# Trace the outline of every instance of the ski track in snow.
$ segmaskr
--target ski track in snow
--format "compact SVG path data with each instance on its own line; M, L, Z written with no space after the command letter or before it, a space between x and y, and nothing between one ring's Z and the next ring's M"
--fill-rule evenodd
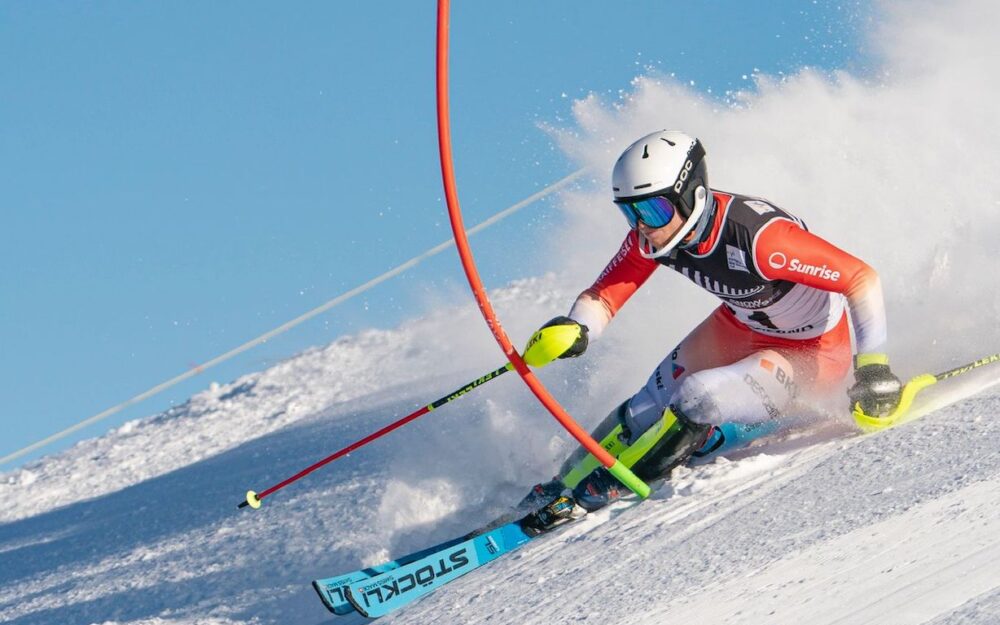
M130 422L112 432L0 476L0 622L5 623L217 623L316 623L328 620L308 582L334 571L374 564L394 553L416 549L485 521L508 503L484 499L501 491L512 497L551 469L568 445L554 438L558 427L545 418L531 441L518 441L527 421L539 421L538 410L513 376L491 383L490 390L435 412L272 496L261 511L236 510L248 487L259 490L497 366L495 350L483 334L477 308L469 306L421 319L392 331L370 331L307 352L263 372L199 394L184 405L149 419ZM568 297L543 278L496 293L499 307L516 303L519 313L532 323ZM450 330L482 336L449 352L436 340ZM425 368L428 361L441 361L431 377Z
M597 515L558 535L527 546L522 553L473 578L464 579L399 616L398 623L485 622L564 623L587 621L636 624L676 622L826 624L994 623L998 607L1000 536L1000 458L991 442L1000 431L994 419L1000 400L996 395L961 402L926 419L876 436L835 441L774 457L765 454L675 472L675 479L644 504Z
M551 475L573 445L511 374L276 493L257 511L236 509L249 487L259 491L503 363L464 287L451 293L436 287L432 313L391 330L368 330L194 396L185 404L0 475L0 623L15 625L348 625L367 622L357 615L336 619L322 607L309 581L364 566L459 535L503 513L534 483ZM647 502L620 502L466 576L387 619L385 623L661 625L665 623L775 624L994 625L1000 622L1000 471L997 370L988 368L928 390L928 417L873 436L849 438L847 424L837 421L706 464L679 469ZM868 80L804 71L781 80L760 77L757 90L724 107L678 84L643 76L623 98L606 105L595 95L573 104L574 127L551 132L569 158L606 173L620 143L667 124L705 132L720 187L769 195L885 275L895 362L903 376L959 364L997 341L996 170L1000 139L991 106L997 71L990 55L1000 10L995 3L964 0L953 3L881 3L888 20L873 25L872 44L885 59ZM584 359L560 362L537 373L571 413L590 427L632 392L686 329L717 304L661 271L648 282ZM548 249L560 274L521 281L490 295L509 335L524 339L544 320L562 313L618 246L623 229L601 188L565 192L566 219ZM935 202L928 198L945 172L948 192Z
M325 452L358 438L472 375L467 368L430 384L414 365L430 346L407 343L408 332L374 332L341 341L199 396L165 414L126 426L3 476L4 521L0 528L0 622L14 624L215 625L333 623L308 584L311 580L381 560L461 533L501 513L570 449L562 437L537 425L537 411L512 379L445 408L267 499L259 512L235 509L247 487L276 482ZM452 584L386 621L413 623L573 623L591 620L612 623L710 622L727 623L994 623L1000 578L990 565L998 557L1000 456L994 452L1000 396L984 393L948 406L949 402L994 382L990 375L972 375L968 384L936 387L938 410L925 419L872 437L841 438L849 430L840 424L769 442L711 463L679 469L647 502L622 501ZM399 382L391 401L370 381L384 374ZM355 373L322 391L311 388L345 370ZM278 406L302 416L269 422ZM390 355L402 360L399 370L382 370ZM538 435L533 443L521 435L530 426ZM335 620L345 625L364 621L355 616ZM456 323L452 316L424 323Z

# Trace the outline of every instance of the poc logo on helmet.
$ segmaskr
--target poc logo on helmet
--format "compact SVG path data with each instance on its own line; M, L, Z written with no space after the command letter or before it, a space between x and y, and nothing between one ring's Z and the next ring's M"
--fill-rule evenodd
M674 192L679 194L688 178L693 167L693 162L688 159L679 174L678 179L673 188Z

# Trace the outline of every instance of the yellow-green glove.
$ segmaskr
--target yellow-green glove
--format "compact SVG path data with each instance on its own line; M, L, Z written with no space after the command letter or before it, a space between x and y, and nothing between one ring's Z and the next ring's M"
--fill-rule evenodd
M556 359L576 357L584 353L588 345L588 326L579 323L568 317L560 316L551 320L532 335L524 351L523 359L531 367L542 367Z

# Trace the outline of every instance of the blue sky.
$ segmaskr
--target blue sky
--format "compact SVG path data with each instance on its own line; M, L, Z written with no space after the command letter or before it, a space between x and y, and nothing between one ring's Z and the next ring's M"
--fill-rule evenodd
M261 334L450 237L438 169L434 111L434 4L429 2L301 3L8 2L0 5L0 327L1 456L82 420ZM864 71L863 33L871 14L864 4L787 1L767 3L720 1L693 4L650 2L459 3L452 10L452 131L466 223L471 225L573 171L537 123L565 124L573 101L592 92L612 100L650 67L724 99L725 91L753 86L746 75L791 73L803 65ZM361 327L392 326L421 312L422 303L445 285L463 283L456 255L451 251L290 333L61 443L93 436L125 420L161 411L215 381L224 382ZM512 239L543 246L552 213L544 202L472 239L487 287L539 271L530 255L509 256L504 247Z

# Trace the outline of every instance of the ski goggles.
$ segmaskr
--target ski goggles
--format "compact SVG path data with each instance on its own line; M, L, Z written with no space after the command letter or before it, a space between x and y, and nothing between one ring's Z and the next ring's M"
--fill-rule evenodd
M633 201L615 201L616 206L620 209L632 228L636 228L639 220L651 228L661 228L670 222L677 211L674 205L667 197L660 195Z

